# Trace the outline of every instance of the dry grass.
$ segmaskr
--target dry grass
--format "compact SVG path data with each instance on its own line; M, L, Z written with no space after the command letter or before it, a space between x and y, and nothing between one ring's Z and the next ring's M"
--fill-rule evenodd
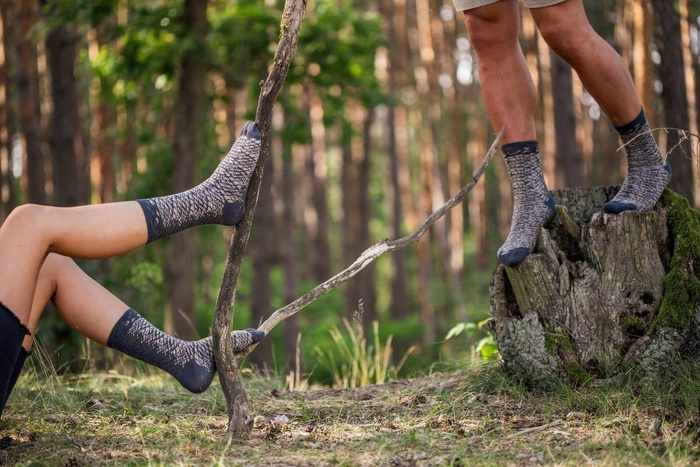
M35 465L155 464L160 465L391 465L577 465L593 463L601 465L684 465L700 463L697 404L700 399L700 382L692 375L680 376L673 387L648 386L633 396L630 384L622 383L545 395L530 394L504 376L496 367L489 367L436 375L361 389L282 392L283 380L252 378L248 383L257 418L252 439L226 446L222 436L225 427L224 400L217 385L199 397L187 393L165 376L126 378L111 374L47 380L24 376L0 427L0 463Z

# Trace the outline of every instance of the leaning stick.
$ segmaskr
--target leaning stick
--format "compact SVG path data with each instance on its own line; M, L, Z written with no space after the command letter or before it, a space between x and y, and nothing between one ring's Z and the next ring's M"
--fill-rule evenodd
M247 395L238 368L238 357L234 355L229 337L239 273L248 242L254 214L258 199L265 161L270 156L271 124L274 103L282 87L297 46L300 29L306 11L306 0L286 0L282 16L281 35L267 79L262 84L256 112L256 120L261 133L261 149L259 161L250 183L246 200L245 214L232 236L221 286L217 302L212 331L215 357L223 392L226 398L229 420L227 431L229 438L236 436L242 438L248 436L252 426Z
M363 252L350 266L286 306L275 311L259 328L267 334L282 321L297 313L306 306L353 277L379 257L385 253L395 251L403 248L418 241L435 222L440 219L450 210L462 202L466 196L478 182L498 149L503 131L501 131L494 141L481 164L474 173L469 183L431 215L414 231L408 235L392 241L385 239L373 245ZM253 345L244 355L255 349Z

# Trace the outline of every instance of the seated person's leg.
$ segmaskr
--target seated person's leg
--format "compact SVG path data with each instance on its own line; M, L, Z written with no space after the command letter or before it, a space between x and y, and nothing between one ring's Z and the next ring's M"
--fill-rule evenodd
M31 330L35 330L46 303L51 299L62 319L79 333L100 344L109 346L166 371L172 375L188 390L197 393L207 390L216 372L211 337L193 342L177 339L160 331L82 271L72 259L55 254L49 254L40 273L29 326ZM244 331L235 331L230 334L235 352L244 351L253 344L259 342L265 335L260 331L252 329ZM31 349L31 339L26 339L24 345L25 352Z

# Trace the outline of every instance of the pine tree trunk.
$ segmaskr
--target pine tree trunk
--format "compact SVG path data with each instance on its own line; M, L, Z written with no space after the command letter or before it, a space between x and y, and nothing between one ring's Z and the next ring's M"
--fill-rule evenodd
M690 131L690 123L681 36L680 17L673 3L666 0L651 0L655 11L657 44L662 58L660 70L660 76L663 86L662 99L667 127ZM681 141L678 132L672 131L668 133L667 148L674 150L668 155L668 160L673 168L674 173L669 186L685 197L693 201L694 182L693 177L693 161L689 156L692 152L692 144L689 140Z
M13 146L13 139L16 133L16 121L14 105L14 83L12 79L15 69L15 23L11 19L13 14L12 9L12 3L5 0L0 0L0 18L2 22L2 44L4 60L0 77L4 90L4 104L0 118L0 127L4 127L0 151L0 222L11 212L15 205L14 184L14 178L12 174L11 161Z
M571 66L555 53L550 51L554 119L556 147L555 158L555 164L558 174L558 178L565 187L578 187L584 185L584 170L583 157L576 138L576 118L574 108L573 95L572 72Z
M15 15L17 27L17 68L16 77L19 111L19 120L26 146L27 168L27 201L32 203L45 204L46 199L45 190L45 181L43 144L44 138L41 120L38 68L38 56L37 49L30 36L31 29L35 26L37 19L36 5L34 0L21 0L15 7Z
M650 377L672 364L681 362L682 355L697 359L700 346L700 297L691 292L699 282L695 266L700 256L700 213L691 209L685 199L667 189L656 208L650 212L607 215L600 213L601 206L615 195L617 188L556 190L553 194L560 204L567 207L573 220L580 226L580 235L569 233L559 220L541 231L535 253L515 268L497 267L491 285L493 319L490 328L497 342L505 367L534 388L551 388L559 381L580 384L592 378L605 378L633 368L643 377Z
M274 206L272 189L273 181L273 156L266 160L264 171L267 175L262 179L257 208L253 223L253 233L250 244L250 258L252 262L253 271L251 312L252 326L256 328L269 316L272 311L271 299L272 295L271 270L275 262L276 245L274 231ZM251 363L261 369L271 365L271 339L264 339L250 357Z
M173 190L178 192L190 189L194 184L200 146L198 140L203 121L203 108L205 104L206 60L201 52L208 28L206 13L208 1L186 0L184 9L183 24L194 40L196 50L187 50L180 66L180 80L175 109L175 128L173 146L175 162ZM168 271L168 278L170 302L170 316L175 334L184 339L191 339L195 337L193 326L194 310L194 283L196 274L195 249L195 231L189 230L172 237Z
M75 68L78 39L76 33L67 26L57 26L46 37L46 48L49 74L51 79L51 94L53 105L53 113L51 119L51 133L50 144L53 161L53 175L54 189L53 204L60 206L73 206L81 204L79 176L76 149L76 141L79 137L77 80L75 74ZM46 5L46 0L42 0L42 4Z

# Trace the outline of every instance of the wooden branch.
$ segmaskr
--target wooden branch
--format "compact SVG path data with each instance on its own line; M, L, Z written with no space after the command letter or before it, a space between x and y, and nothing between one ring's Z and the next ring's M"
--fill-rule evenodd
M281 35L274 58L272 67L267 78L262 84L256 112L256 119L261 135L261 151L258 163L251 180L247 195L244 217L238 225L232 237L221 287L217 302L212 332L214 343L214 353L224 394L226 398L229 418L228 431L229 436L247 437L252 427L252 420L249 414L247 394L238 370L238 361L240 357L234 355L229 337L233 312L233 308L238 279L242 262L248 243L252 221L258 199L265 161L269 158L271 141L270 132L274 103L287 75L290 64L297 47L299 33L306 9L306 0L286 0L282 16Z
M470 182L429 217L412 233L404 237L392 241L384 240L372 246L362 253L349 267L313 289L298 299L273 313L259 328L267 334L277 325L284 320L295 314L312 302L353 277L380 256L387 252L398 250L418 241L432 225L454 207L461 203L467 194L472 190L479 180L498 149L503 131L501 131L491 146L482 163L474 173ZM251 347L245 354L250 353L255 347Z

